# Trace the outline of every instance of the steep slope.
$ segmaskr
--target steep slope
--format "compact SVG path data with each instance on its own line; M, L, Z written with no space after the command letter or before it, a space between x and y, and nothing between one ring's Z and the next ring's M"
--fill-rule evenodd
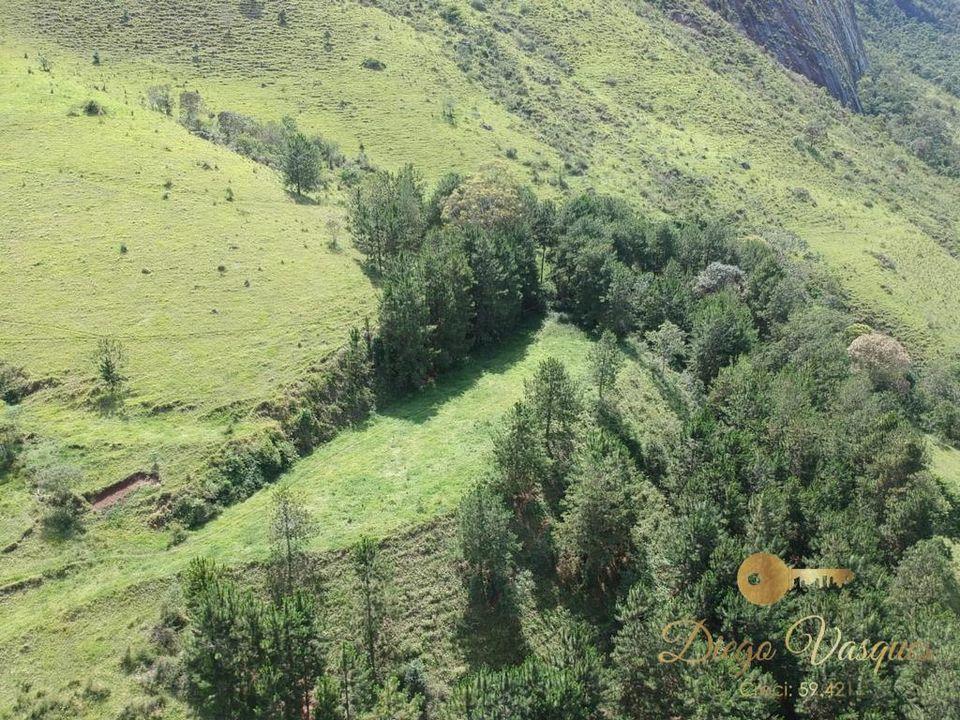
M829 0L825 2L811 2L807 0L782 0L775 2L757 3L740 0L708 0L708 4L723 17L733 23L755 42L769 50L781 63L828 90L832 95L851 108L861 110L861 105L857 91L857 83L867 66L868 62L853 0Z
M911 72L935 84L955 96L960 96L960 5L956 0L865 0L859 3L859 13L871 54L887 58L903 70Z
M110 88L124 88L133 98L158 81L200 91L210 110L235 109L266 118L292 112L303 126L337 140L351 155L362 145L374 162L391 166L414 161L432 179L453 166L468 171L491 156L507 154L520 175L547 189L590 186L622 194L652 213L720 212L734 215L755 231L786 230L795 233L835 269L868 321L894 328L920 353L960 348L960 331L952 321L960 307L955 291L960 275L957 259L960 183L939 176L892 141L873 121L848 114L810 83L799 81L702 3L680 0L666 8L630 1L452 3L439 8L423 1L383 0L376 5L263 1L257 18L233 5L207 6L194 0L162 0L105 7L86 0L54 0L41 8L16 0L3 13L23 48L42 47L52 39L72 52L62 61L82 77L103 77ZM365 57L381 60L386 68L377 72L360 67ZM98 69L86 61L96 49L104 60Z

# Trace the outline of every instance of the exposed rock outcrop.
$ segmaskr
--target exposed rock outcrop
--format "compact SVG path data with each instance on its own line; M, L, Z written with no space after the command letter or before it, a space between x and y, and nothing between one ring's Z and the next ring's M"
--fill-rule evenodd
M847 106L860 111L861 106L857 91L857 83L868 65L853 0L705 0L708 5L729 21L740 28L745 35L774 54L781 63L823 87Z

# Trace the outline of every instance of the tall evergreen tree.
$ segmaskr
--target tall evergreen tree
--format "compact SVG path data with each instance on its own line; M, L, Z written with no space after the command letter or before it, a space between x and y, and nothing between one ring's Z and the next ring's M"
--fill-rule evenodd
M513 561L513 555L517 548L517 541L509 526L510 514L499 497L486 486L479 483L462 498L458 513L460 551L464 561L474 597L481 598L488 603L494 603L507 584Z
M374 680L381 680L385 671L384 664L389 656L389 642L387 637L389 614L388 582L383 561L377 543L365 535L354 546L351 553L352 564L356 580L357 614L364 657Z
M522 402L516 402L505 421L505 427L494 438L494 461L497 472L499 491L512 502L517 511L522 511L527 504L538 496L541 490L541 483L546 478L547 461L533 411L528 405Z
M377 364L381 379L389 392L396 393L418 388L426 382L433 364L432 329L429 323L429 312L420 263L414 259L401 258L392 262L384 279L379 309L379 326Z
M619 441L601 432L591 438L580 455L563 503L564 513L556 534L561 556L559 566L562 576L580 581L590 588L603 593L616 586L620 571L630 562L632 553L632 529L637 520L640 482L632 461Z
M450 368L466 356L472 344L473 299L474 281L463 240L457 232L433 233L421 252L425 293L430 325L433 329L431 339L437 371L442 371Z
M306 192L310 192L319 187L321 180L321 156L320 151L314 143L302 133L296 131L289 134L286 140L282 162L282 171L286 185L295 189L296 195L302 195Z
M300 497L286 484L280 484L273 490L270 526L270 563L271 593L278 602L286 596L290 596L307 584L312 585L314 578L310 577L310 562L305 550L305 544L316 531L316 523Z
M555 489L561 490L572 462L576 447L577 427L583 408L580 389L570 376L562 362L552 357L541 362L534 377L525 384L525 401L529 407L543 442L543 450L548 462L548 479Z
M619 349L615 335L609 330L603 333L599 341L591 348L590 355L591 372L600 398L604 399L604 393L614 386L620 369L623 364L623 357Z

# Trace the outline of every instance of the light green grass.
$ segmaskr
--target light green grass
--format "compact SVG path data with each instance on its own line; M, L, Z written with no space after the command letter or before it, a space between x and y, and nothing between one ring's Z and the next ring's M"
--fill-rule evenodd
M946 487L956 498L960 501L960 450L937 440L936 438L930 437L931 467L932 472L940 478Z
M356 1L287 1L288 27L280 28L272 1L258 21L243 17L236 2L211 4L202 0L6 0L0 10L0 356L62 383L25 401L15 418L38 442L30 457L67 457L87 473L81 490L100 487L159 461L166 488L179 486L230 431L243 431L249 409L272 395L342 340L347 328L375 308L375 296L341 230L344 252L327 251L330 220L344 224L339 191L319 195L319 205L296 205L283 191L275 173L190 135L174 122L141 106L148 85L201 91L210 111L234 110L267 120L292 114L303 128L338 141L351 157L363 146L373 162L390 168L412 161L431 181L447 170L466 172L515 148L512 170L551 196L562 160L586 164L585 177L563 172L573 190L591 186L626 197L647 213L737 213L749 232L780 226L797 233L835 271L865 320L888 327L922 355L960 350L960 263L945 251L960 231L960 183L935 176L867 120L849 115L815 88L788 76L760 51L725 28L698 2L686 14L709 30L705 35L671 21L651 5L624 0L489 2L485 13L456 0L472 31L453 29L430 3L382 0L380 9ZM0 709L12 703L19 683L28 679L55 689L91 672L116 688L106 706L86 708L87 717L112 717L136 688L115 665L126 642L142 636L173 573L201 551L233 563L263 557L265 492L232 509L176 550L166 551L166 534L144 526L162 489L145 487L71 543L56 546L33 538L13 555L0 557L0 584L46 575L42 586L0 599L0 663L12 679L0 685ZM572 330L550 325L502 369L489 359L334 441L296 467L289 477L323 520L316 549L336 548L365 531L384 537L452 507L462 487L483 470L490 422L518 395L522 379L542 353L560 353L582 365L586 341ZM130 351L130 395L125 416L102 417L87 404L96 336L122 335ZM0 487L1 539L17 537L35 509L26 483L18 476ZM630 372L628 401L658 434L674 428L648 375ZM794 142L814 120L828 132L814 155ZM487 59L466 60L458 53L486 30L493 48ZM105 118L67 116L92 97L108 108ZM954 451L933 450L937 469L954 468ZM367 56L387 63L383 73L359 68ZM39 69L40 51L54 64L50 75ZM877 252L893 260L895 270L882 268ZM443 119L444 104L454 107L454 122Z
M453 510L464 488L481 477L489 466L492 427L522 392L523 384L541 360L552 356L563 360L575 377L584 378L590 341L578 330L552 321L537 330L509 342L495 354L477 357L469 366L410 399L385 409L361 428L344 433L297 464L284 480L300 493L319 521L319 530L310 547L318 551L337 549L365 534L381 539ZM80 537L56 548L40 538L30 539L14 553L0 557L0 585L40 575L47 577L40 586L1 597L0 658L11 679L0 690L0 709L12 703L18 683L31 679L39 686L61 688L73 677L83 678L92 666L116 688L117 702L136 690L115 665L126 643L136 643L155 616L164 590L193 557L204 555L232 565L263 559L267 552L270 489L265 489L224 513L174 549L166 549L167 532L146 530L135 516L118 508ZM156 489L147 488L130 497L127 502L145 502Z

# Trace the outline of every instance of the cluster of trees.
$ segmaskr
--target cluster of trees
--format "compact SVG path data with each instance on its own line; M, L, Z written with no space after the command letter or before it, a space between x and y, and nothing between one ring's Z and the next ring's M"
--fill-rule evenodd
M183 581L187 629L181 662L185 694L200 716L213 719L326 720L362 718L419 718L426 686L414 667L393 673L388 663L391 656L389 574L376 542L363 538L351 550L352 587L348 637L330 638L321 571L304 547L317 530L314 520L295 493L282 485L274 493L270 526L271 552L261 588L244 585L224 567L204 560L195 560Z
M630 332L643 330L662 380L695 389L682 438L665 462L626 433L615 382L600 383L602 350L594 355L594 391L579 390L555 360L543 363L496 439L492 475L464 498L459 511L461 553L475 603L504 606L523 589L519 579L531 571L541 582L559 581L575 598L566 607L599 602L600 611L582 616L602 639L555 657L550 650L534 653L520 667L468 676L454 695L462 700L453 717L591 718L712 717L915 718L957 714L949 679L960 672L960 616L949 548L938 536L956 536L957 506L929 470L917 407L947 407L957 388L949 367L915 378L910 357L897 340L852 322L826 286L810 279L786 257L703 226L649 229L590 213L593 230L559 238L557 296L581 323L614 331L604 306L618 275L641 279ZM908 638L936 647L936 663L901 663L874 673L871 665L834 661L821 668L784 656L741 672L734 657L696 666L658 663L664 624L681 618L701 618L716 635L758 640L780 637L792 620L818 614L842 624L845 638ZM756 551L773 552L795 566L852 567L858 582L842 591L793 592L769 610L754 607L741 598L734 579L741 560ZM825 675L856 688L856 694L787 699L739 693L740 685L823 683ZM646 291L681 302L660 304L662 315L648 319L643 310ZM658 268L649 264L656 238L669 239ZM587 706L561 700L568 689ZM701 638L690 654L706 652Z
M364 540L353 551L355 633L349 639L324 637L318 593L297 569L309 563L299 544L310 524L297 505L278 496L269 592L244 591L222 571L198 564L187 585L191 622L185 665L194 704L210 717L547 719L684 717L921 718L956 714L951 681L960 670L960 611L948 547L938 536L956 536L957 506L928 468L922 424L955 433L959 373L949 365L918 370L901 344L846 315L832 285L781 244L737 236L722 223L647 223L615 199L585 193L557 211L490 172L466 179L449 175L428 199L413 168L370 175L357 191L352 210L354 235L384 286L377 331L354 335L347 372L366 399L376 377L393 389L412 389L458 361L478 343L491 342L547 301L599 337L590 358L589 382L578 380L555 358L543 361L497 429L488 474L464 495L457 514L460 562L474 620L517 621L519 649L533 583L566 608L555 636L514 667L469 673L446 698L430 695L422 667L401 666L391 651L389 594L375 544ZM702 619L713 632L757 641L781 636L786 624L807 614L842 620L844 636L881 639L907 637L936 647L937 663L891 663L875 674L872 665L844 662L815 668L786 654L742 672L735 657L693 667L658 662L664 624L682 618ZM767 610L742 599L734 581L741 560L756 551L773 552L794 566L851 567L858 579L842 591L793 592ZM677 442L661 444L639 436L617 379L630 355L638 355L679 407L683 430ZM739 693L740 684L823 683L825 673L859 692L785 700Z
M299 129L293 117L285 117L279 122L261 122L250 116L230 111L209 112L198 91L182 91L176 100L168 85L148 87L145 102L150 109L172 117L179 107L178 121L192 132L212 142L223 145L255 161L276 169L281 173L285 185L301 197L327 185L326 172L338 171L340 181L347 185L355 184L363 174L371 169L362 146L357 158L348 158L340 149L337 143L319 134L309 135Z
M541 304L537 265L537 229L543 207L528 189L514 184L495 166L467 179L453 174L442 178L431 197L426 196L422 180L411 165L394 172L381 171L370 174L354 192L351 204L351 226L357 248L365 254L371 271L378 275L382 289L373 355L383 387L395 393L417 388L433 377L459 363L475 346L493 343L516 329L526 313L537 311Z

